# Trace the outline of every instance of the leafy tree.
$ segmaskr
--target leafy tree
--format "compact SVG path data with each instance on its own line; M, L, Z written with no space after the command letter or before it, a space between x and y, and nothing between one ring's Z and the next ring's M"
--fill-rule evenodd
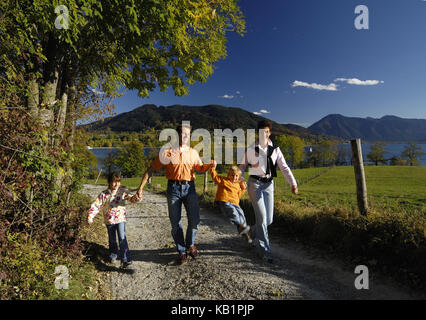
M73 157L72 166L74 178L70 187L70 189L74 191L80 189L82 182L84 177L88 177L90 173L97 170L97 158L92 152L88 150L86 145L87 137L85 137L84 133L80 131L76 131L76 142L73 149L72 153L71 153ZM67 202L69 200L70 194L68 194Z
M406 160L395 156L390 159L390 165L395 166L403 166L407 165L407 160Z
M336 162L338 152L336 143L332 141L328 140L322 140L318 145L314 146L312 151L309 157L308 162L313 163L314 166L327 166L331 165Z
M114 160L114 164L121 169L122 175L127 177L140 176L144 172L145 168L146 157L144 155L144 148L142 144L138 141L132 141L124 146L117 153Z
M303 140L299 137L295 136L280 135L275 138L275 141L280 148L286 160L291 167L296 167L300 165L304 160L305 156L304 149L305 144Z
M346 165L349 161L350 163L350 153L346 147L345 149L345 147L341 145L337 147L337 154L335 162L336 165Z
M114 152L109 152L106 157L101 160L102 163L105 171L105 175L107 176L112 172L117 170L116 162L116 158L115 157L116 153Z
M374 162L376 166L377 166L379 162L383 163L387 160L384 159L384 153L388 152L385 149L386 143L382 142L376 142L372 144L370 148L370 153L367 154L367 158L372 162Z
M418 165L419 161L419 157L420 157L425 154L422 150L421 146L416 143L412 142L410 142L405 148L401 154L401 157L406 158L408 159L409 163L410 166L414 166Z
M112 98L118 96L121 88L136 89L141 97L147 97L156 87L165 92L171 86L176 95L183 96L187 94L189 85L205 82L213 73L215 62L226 57L226 32L234 31L242 35L244 31L244 20L236 0L209 1L171 0L167 1L153 0L33 0L0 1L0 82L8 84L0 94L4 97L18 95L25 97L25 107L39 124L44 136L41 140L46 147L50 144L58 145L65 140L72 148L77 119L84 120L113 113ZM63 11L55 14L55 7L64 5L68 14ZM52 177L58 184L62 177ZM63 28L65 20L68 20L67 28Z

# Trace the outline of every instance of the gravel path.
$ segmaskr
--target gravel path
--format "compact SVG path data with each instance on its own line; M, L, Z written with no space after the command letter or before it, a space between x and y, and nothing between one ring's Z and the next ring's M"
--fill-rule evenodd
M108 272L111 283L113 299L163 300L192 299L236 300L261 299L412 299L417 297L383 279L370 274L370 288L366 290L357 290L354 285L356 275L353 270L344 270L341 263L309 252L300 245L295 243L278 244L280 240L271 238L271 246L275 261L272 265L257 258L252 247L236 234L235 227L220 214L201 208L201 221L197 236L196 245L201 255L195 260L189 257L187 265L179 266L174 263L177 255L172 237L165 196L144 191L144 198L140 203L128 205L126 232L133 263L130 270L117 270ZM85 191L94 199L105 187L85 184ZM183 224L186 231L186 214L183 208Z

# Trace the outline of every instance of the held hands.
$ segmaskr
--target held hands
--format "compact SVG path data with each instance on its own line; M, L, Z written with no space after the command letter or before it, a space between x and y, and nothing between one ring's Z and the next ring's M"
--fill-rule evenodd
M143 197L143 192L141 188L140 190L138 190L134 197L136 200L137 201L141 201Z
M138 202L142 200L142 196L140 197L139 198L138 194L136 194L130 198L130 202L133 203L134 203Z
M246 182L241 180L240 182L240 186L242 190L246 190L247 188L247 183Z

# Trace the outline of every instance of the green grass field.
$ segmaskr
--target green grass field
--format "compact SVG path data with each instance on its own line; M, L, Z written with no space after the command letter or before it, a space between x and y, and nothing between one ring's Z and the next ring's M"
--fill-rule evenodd
M367 166L365 169L369 206L373 209L400 212L426 212L426 167L392 167L378 166L380 167ZM295 201L302 204L317 206L345 207L355 210L357 204L354 171L352 167L334 167L315 178L307 182L303 182L304 178L315 173L314 169L309 169L295 170L294 174L297 180L301 181L299 189L299 195L292 195L283 178L277 179L276 195L278 199L283 200Z
M352 167L333 167L329 168L313 168L292 170L299 185L299 195L293 195L287 182L280 172L275 180L275 201L281 201L288 202L302 206L323 207L335 207L346 208L350 211L356 211L357 205L354 171ZM407 213L414 212L426 213L426 167L388 166L365 166L369 205L372 209ZM167 180L162 176L153 176L151 188L159 191L166 189ZM132 189L139 187L140 177L136 178L124 178L121 184ZM203 175L198 175L195 180L198 193L202 192L204 179ZM216 188L209 176L208 194L215 194ZM106 179L99 179L98 184L106 185ZM248 195L244 194L243 199L248 199ZM94 183L94 180L88 180L87 183Z

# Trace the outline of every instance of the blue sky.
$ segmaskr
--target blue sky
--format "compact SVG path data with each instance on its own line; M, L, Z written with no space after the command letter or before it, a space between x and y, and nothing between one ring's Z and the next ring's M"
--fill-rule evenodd
M426 1L420 0L263 0L243 0L239 3L246 18L247 32L244 37L229 33L228 57L218 62L213 76L205 83L191 86L187 97L176 97L171 88L168 92L153 91L149 98L140 99L135 91L129 91L114 101L117 113L126 112L147 103L167 106L175 104L198 105L216 104L242 108L251 112L257 112L279 123L294 123L307 127L328 114L337 113L347 116L379 118L386 115L394 115L406 118L426 118ZM354 9L359 5L366 5L369 10L369 30L356 30L354 22L357 16Z

